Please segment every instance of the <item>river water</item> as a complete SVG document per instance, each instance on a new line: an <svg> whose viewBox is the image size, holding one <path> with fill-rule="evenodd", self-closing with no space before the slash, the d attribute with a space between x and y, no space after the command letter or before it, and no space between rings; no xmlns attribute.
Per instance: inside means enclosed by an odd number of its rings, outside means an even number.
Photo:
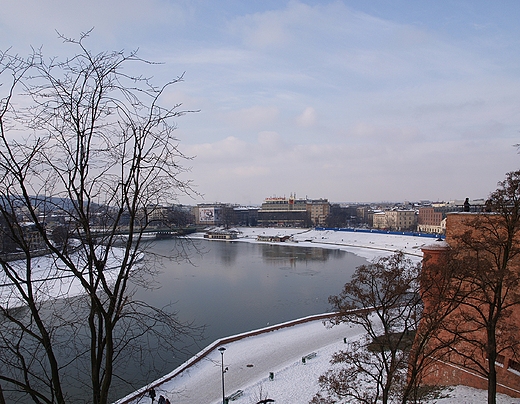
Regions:
<svg viewBox="0 0 520 404"><path fill-rule="evenodd" d="M334 248L330 249L303 247L292 244L278 244L219 241L199 239L191 240L170 239L154 241L143 246L145 268L154 268L154 276L145 274L144 281L148 288L137 288L133 298L170 312L176 312L179 322L189 322L204 328L203 336L195 341L189 337L174 343L175 349L166 349L149 337L141 337L123 354L118 363L125 363L116 369L117 376L112 380L111 401L120 398L170 372L208 345L218 339L307 316L332 311L327 298L340 293L344 284L349 281L356 268L368 261L351 253ZM88 385L88 356L83 355L67 373L64 379L66 390L73 402L90 403L90 396L85 396L85 385ZM73 346L67 345L70 338L66 327L57 339L65 346L57 352L61 360L68 361L71 353L83 352L83 346L88 347L87 324L76 324L76 338ZM54 319L53 310L60 314L56 321L66 317L86 316L82 296L76 298L64 299L50 304L49 318ZM8 393L9 402L25 402L17 393ZM145 348L151 344L153 348L152 355Z"/></svg>
<svg viewBox="0 0 520 404"><path fill-rule="evenodd" d="M340 293L343 285L349 281L356 267L368 262L363 258L338 249L327 249L274 244L202 240L190 242L175 240L160 240L148 246L147 257L163 257L156 262L158 271L155 281L156 288L139 291L136 297L158 307L162 307L172 303L180 321L194 321L196 325L205 326L204 338L182 354L175 352L158 353L167 363L154 375L147 375L143 383L149 382L174 369L210 343L220 338L311 315L331 311L328 296ZM181 258L185 254L189 257L189 261ZM124 389L120 392L124 394L130 392ZM166 257L179 257L172 260Z"/></svg>

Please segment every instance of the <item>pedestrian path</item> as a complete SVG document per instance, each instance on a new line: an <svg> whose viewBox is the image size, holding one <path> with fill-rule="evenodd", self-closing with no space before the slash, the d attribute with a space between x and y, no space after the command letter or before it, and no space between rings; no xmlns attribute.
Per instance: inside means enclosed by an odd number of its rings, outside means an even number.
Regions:
<svg viewBox="0 0 520 404"><path fill-rule="evenodd" d="M291 378L286 379L278 376L290 368L298 367L298 371L308 376L314 387L310 391L317 392L317 378L327 367L331 352L341 349L345 339L359 336L362 332L361 328L342 324L331 328L324 325L323 319L310 319L290 326L286 325L272 327L251 333L248 333L218 341L199 354L188 363L142 390L119 401L120 404L152 403L145 391L152 385L157 395L162 395L170 400L172 404L192 403L221 403L223 398L222 389L222 358L224 367L224 393L226 397L240 391L236 404L254 402L255 394L259 398L269 390L276 386L277 389L286 390L290 388ZM226 348L221 354L218 348Z"/></svg>

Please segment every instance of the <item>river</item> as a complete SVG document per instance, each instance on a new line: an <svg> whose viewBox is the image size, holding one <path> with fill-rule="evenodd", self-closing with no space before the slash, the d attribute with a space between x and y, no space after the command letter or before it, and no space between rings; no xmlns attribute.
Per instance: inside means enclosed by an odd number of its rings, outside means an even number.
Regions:
<svg viewBox="0 0 520 404"><path fill-rule="evenodd" d="M171 337L175 349L166 349L153 338L141 337L116 361L116 376L112 381L111 401L120 398L170 372L209 344L221 338L311 315L331 311L328 296L340 293L344 284L349 281L356 267L368 262L363 258L336 248L327 249L286 244L253 243L236 241L213 241L201 239L166 239L144 244L144 268L154 268L154 276L145 271L141 280L149 288L136 288L133 298L170 312L176 312L179 322L193 322L194 326L204 326L203 336L197 339L185 338L178 342ZM65 322L64 326L55 336L58 343L63 345L57 352L60 361L67 362L70 355L76 355L89 345L87 324L77 324L77 318L85 318L83 297L79 296L49 302L49 321ZM88 379L88 356L84 355L66 373L63 378L65 389L74 402L90 402L90 397L84 394ZM23 402L16 393L8 394L11 402ZM123 331L127 336L140 331L128 330ZM152 344L152 354L145 349ZM169 340L170 334L160 333ZM70 334L70 326L76 331ZM72 342L71 335L76 335Z"/></svg>
<svg viewBox="0 0 520 404"><path fill-rule="evenodd" d="M175 352L156 352L163 362L156 374L146 375L141 384L149 382L172 370L188 359L195 353L217 339L255 329L311 315L331 311L327 297L341 292L342 287L351 277L356 267L368 262L365 259L341 250L274 244L197 240L188 243L177 240L161 240L150 245L147 251L147 257L164 257L156 261L158 265L154 288L139 291L135 297L160 308L171 303L180 321L194 321L195 325L206 326L203 339L183 353ZM190 260L182 259L183 254L187 254ZM123 388L122 394L130 392ZM140 379L136 373L134 381ZM166 257L178 257L171 260Z"/></svg>

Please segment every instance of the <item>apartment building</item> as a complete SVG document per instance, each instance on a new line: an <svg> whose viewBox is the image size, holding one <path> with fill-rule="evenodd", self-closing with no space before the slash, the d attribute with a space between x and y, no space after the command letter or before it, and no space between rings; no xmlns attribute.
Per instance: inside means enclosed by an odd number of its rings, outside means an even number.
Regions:
<svg viewBox="0 0 520 404"><path fill-rule="evenodd" d="M373 217L373 228L380 229L395 230L400 231L415 230L416 224L416 215L415 210L410 210L394 209L396 210L382 211L374 212Z"/></svg>
<svg viewBox="0 0 520 404"><path fill-rule="evenodd" d="M314 226L321 226L325 225L327 217L329 216L331 210L331 206L327 199L323 199L319 199L311 200L307 200L307 209L310 214L310 219Z"/></svg>
<svg viewBox="0 0 520 404"><path fill-rule="evenodd" d="M444 216L442 212L432 206L422 207L418 208L417 223L417 230L420 232L438 234L443 234L445 229L443 226L443 222Z"/></svg>

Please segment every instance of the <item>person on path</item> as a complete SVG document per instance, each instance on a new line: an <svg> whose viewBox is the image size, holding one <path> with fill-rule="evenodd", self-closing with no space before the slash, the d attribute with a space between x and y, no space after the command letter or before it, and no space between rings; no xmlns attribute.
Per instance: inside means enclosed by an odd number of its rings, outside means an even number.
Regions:
<svg viewBox="0 0 520 404"><path fill-rule="evenodd" d="M466 212L470 212L470 208L471 206L469 202L469 198L466 198L464 203L463 206L463 211Z"/></svg>
<svg viewBox="0 0 520 404"><path fill-rule="evenodd" d="M156 396L156 393L154 389L152 387L149 391L149 396L150 396L152 400L152 404L153 403Z"/></svg>
<svg viewBox="0 0 520 404"><path fill-rule="evenodd" d="M160 395L158 402L158 404L166 404L166 401L164 396L162 395Z"/></svg>

